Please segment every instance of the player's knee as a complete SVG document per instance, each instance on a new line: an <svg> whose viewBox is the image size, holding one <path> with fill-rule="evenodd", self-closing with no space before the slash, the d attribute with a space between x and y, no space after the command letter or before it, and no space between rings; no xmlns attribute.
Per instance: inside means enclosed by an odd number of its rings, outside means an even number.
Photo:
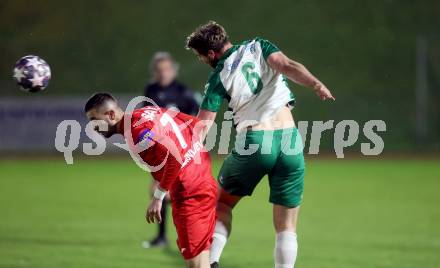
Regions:
<svg viewBox="0 0 440 268"><path fill-rule="evenodd" d="M190 268L205 268L198 262L192 261L188 261L187 263L187 267Z"/></svg>
<svg viewBox="0 0 440 268"><path fill-rule="evenodd" d="M274 226L276 233L278 233L288 231L296 232L296 226L295 226L293 221L288 218L284 217L280 216L282 217L274 217Z"/></svg>
<svg viewBox="0 0 440 268"><path fill-rule="evenodd" d="M232 211L234 207L239 201L242 198L239 196L235 196L228 193L223 189L221 189L220 196L217 205L217 220L222 223L222 225L226 228L227 232L227 238L230 235L232 227Z"/></svg>
<svg viewBox="0 0 440 268"><path fill-rule="evenodd" d="M218 204L222 204L225 206L226 206L232 210L235 206L241 199L242 197L240 196L232 195L225 191L224 189L220 188L220 194L218 202Z"/></svg>
<svg viewBox="0 0 440 268"><path fill-rule="evenodd" d="M228 205L224 203L218 201L216 209L217 210L217 214L221 214L225 216L230 217L232 214L232 208Z"/></svg>
<svg viewBox="0 0 440 268"><path fill-rule="evenodd" d="M217 209L217 225L221 224L226 230L226 233L229 234L230 234L231 230L232 220L232 213L231 208L228 207L221 204L218 204ZM226 235L227 238L228 235Z"/></svg>
<svg viewBox="0 0 440 268"><path fill-rule="evenodd" d="M287 231L294 232L296 232L296 227L293 223L282 221L274 221L274 225L276 233L279 233Z"/></svg>
<svg viewBox="0 0 440 268"><path fill-rule="evenodd" d="M186 261L187 265L188 268L210 268L209 261L209 251L202 251L200 254L193 258Z"/></svg>
<svg viewBox="0 0 440 268"><path fill-rule="evenodd" d="M192 260L188 260L190 261L187 261L187 267L190 268L202 268L202 267L199 261Z"/></svg>
<svg viewBox="0 0 440 268"><path fill-rule="evenodd" d="M289 208L281 206L275 205L274 207L274 211L273 220L275 231L278 233L286 231L296 232L296 225L299 207L293 208Z"/></svg>

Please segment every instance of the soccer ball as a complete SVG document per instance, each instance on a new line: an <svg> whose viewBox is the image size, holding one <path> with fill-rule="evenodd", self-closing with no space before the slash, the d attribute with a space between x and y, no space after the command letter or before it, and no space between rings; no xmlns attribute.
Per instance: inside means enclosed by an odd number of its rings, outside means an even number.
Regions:
<svg viewBox="0 0 440 268"><path fill-rule="evenodd" d="M16 62L13 73L13 76L16 82L20 87L20 89L26 92L38 92L44 89L48 86L49 81L51 77L51 71L49 65L44 60L37 56L32 55L28 55L23 57Z"/></svg>

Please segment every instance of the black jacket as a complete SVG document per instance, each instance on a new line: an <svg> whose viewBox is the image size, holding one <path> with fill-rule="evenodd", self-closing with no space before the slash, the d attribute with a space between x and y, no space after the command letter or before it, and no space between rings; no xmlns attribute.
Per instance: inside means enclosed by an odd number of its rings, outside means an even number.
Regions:
<svg viewBox="0 0 440 268"><path fill-rule="evenodd" d="M161 86L157 83L150 83L146 86L145 91L145 96L153 100L159 107L168 108L172 107L176 107L182 112L191 115L197 115L199 107L194 92L181 83L176 80L166 87Z"/></svg>

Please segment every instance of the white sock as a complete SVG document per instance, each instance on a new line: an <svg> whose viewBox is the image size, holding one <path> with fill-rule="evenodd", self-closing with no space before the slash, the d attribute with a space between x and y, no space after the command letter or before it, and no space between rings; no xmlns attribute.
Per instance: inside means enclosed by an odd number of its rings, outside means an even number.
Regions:
<svg viewBox="0 0 440 268"><path fill-rule="evenodd" d="M213 239L210 250L210 255L209 260L210 264L211 264L215 262L219 262L220 257L224 247L227 241L228 233L228 231L226 227L222 222L217 220L213 236Z"/></svg>
<svg viewBox="0 0 440 268"><path fill-rule="evenodd" d="M284 231L276 234L276 240L274 252L275 268L293 268L296 260L298 246L297 241L297 237L296 233L289 231Z"/></svg>

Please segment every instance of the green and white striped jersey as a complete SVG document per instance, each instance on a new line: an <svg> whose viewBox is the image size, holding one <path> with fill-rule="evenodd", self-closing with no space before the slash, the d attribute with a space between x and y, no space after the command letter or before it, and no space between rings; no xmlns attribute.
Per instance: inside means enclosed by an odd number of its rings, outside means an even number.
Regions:
<svg viewBox="0 0 440 268"><path fill-rule="evenodd" d="M238 132L246 127L254 125L271 119L278 111L288 103L292 104L295 98L288 87L285 79L282 75L271 68L266 61L268 56L272 53L279 51L277 47L268 41L260 38L255 39L243 42L241 45L235 45L231 48L222 56L211 74L205 87L205 94L200 108L214 112L218 111L224 99L228 100L228 106L232 110L234 122Z"/></svg>

